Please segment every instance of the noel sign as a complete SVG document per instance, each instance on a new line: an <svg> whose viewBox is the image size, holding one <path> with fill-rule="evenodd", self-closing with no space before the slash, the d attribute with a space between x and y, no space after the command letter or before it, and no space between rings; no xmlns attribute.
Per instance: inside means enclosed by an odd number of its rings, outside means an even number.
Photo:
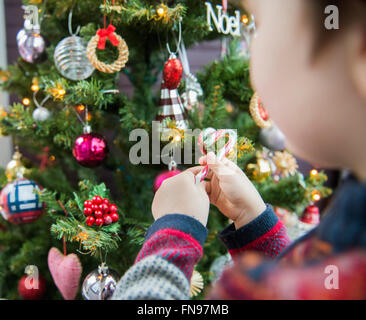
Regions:
<svg viewBox="0 0 366 320"><path fill-rule="evenodd" d="M207 7L207 23L209 26L209 30L213 32L212 24L212 20L216 28L219 33L227 34L231 34L233 36L241 36L240 26L241 28L240 19L240 11L238 10L235 11L235 16L228 16L226 12L223 11L223 7L219 5L216 6L217 12L217 17L211 3L209 2L204 2Z"/></svg>

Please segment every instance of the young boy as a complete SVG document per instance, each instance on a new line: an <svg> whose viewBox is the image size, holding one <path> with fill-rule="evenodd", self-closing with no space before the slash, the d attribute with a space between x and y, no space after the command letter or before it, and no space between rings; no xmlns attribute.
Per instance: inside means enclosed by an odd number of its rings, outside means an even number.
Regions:
<svg viewBox="0 0 366 320"><path fill-rule="evenodd" d="M188 299L191 275L194 266L202 257L202 247L207 235L206 226L210 202L234 222L219 235L235 260L234 267L224 272L220 280L210 291L208 297L216 299L366 299L366 34L366 0L242 0L242 4L255 16L257 32L251 43L251 69L252 83L265 105L271 117L286 135L289 149L298 156L322 167L349 169L353 174L337 191L332 203L318 227L291 245L283 225L276 217L270 205L265 204L245 174L229 160L218 161L212 153L199 160L201 165L209 164L209 181L196 185L193 178L202 167L193 168L165 181L155 195L151 210L156 221L146 233L146 240L133 266L120 281L114 295L113 299ZM340 30L326 30L324 9L330 4L337 5L340 15Z"/></svg>

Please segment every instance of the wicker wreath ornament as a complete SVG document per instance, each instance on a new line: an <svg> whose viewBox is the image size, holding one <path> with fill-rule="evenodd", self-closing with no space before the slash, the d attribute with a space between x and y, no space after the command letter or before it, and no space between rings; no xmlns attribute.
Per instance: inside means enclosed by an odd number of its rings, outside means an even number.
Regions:
<svg viewBox="0 0 366 320"><path fill-rule="evenodd" d="M90 62L96 69L102 72L107 73L114 73L119 71L127 64L129 54L129 50L126 43L122 37L115 33L115 27L111 24L105 29L99 29L96 34L89 42L87 48L87 55ZM109 39L113 45L117 47L119 54L117 59L111 64L107 64L100 61L97 57L96 52L96 48L103 50L107 39Z"/></svg>
<svg viewBox="0 0 366 320"><path fill-rule="evenodd" d="M263 106L257 93L255 92L251 100L249 109L252 117L255 123L261 128L268 128L272 126L273 124L270 118L269 117L267 112Z"/></svg>

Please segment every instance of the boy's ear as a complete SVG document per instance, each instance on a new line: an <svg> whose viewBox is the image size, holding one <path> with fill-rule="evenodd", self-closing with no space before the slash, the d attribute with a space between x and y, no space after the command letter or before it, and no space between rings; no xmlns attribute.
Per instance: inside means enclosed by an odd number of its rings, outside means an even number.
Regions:
<svg viewBox="0 0 366 320"><path fill-rule="evenodd" d="M351 75L354 85L366 104L366 26L360 26L359 28L351 30L349 36L348 50L349 56L349 65L351 68Z"/></svg>

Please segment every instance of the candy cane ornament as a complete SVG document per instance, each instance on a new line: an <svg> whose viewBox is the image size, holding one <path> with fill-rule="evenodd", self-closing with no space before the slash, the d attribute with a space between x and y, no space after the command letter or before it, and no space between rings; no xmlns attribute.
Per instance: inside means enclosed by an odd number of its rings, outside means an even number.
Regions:
<svg viewBox="0 0 366 320"><path fill-rule="evenodd" d="M237 141L237 136L236 131L232 130L226 130L224 129L216 130L213 128L206 128L200 133L198 142L201 150L203 154L207 154L207 150L208 150L220 139L224 137L228 137L229 138L228 142L224 145L225 146L218 151L217 156L218 160L221 160L233 150L236 145ZM209 170L208 165L207 165L196 175L195 180L196 184L200 183L204 180L207 175Z"/></svg>

